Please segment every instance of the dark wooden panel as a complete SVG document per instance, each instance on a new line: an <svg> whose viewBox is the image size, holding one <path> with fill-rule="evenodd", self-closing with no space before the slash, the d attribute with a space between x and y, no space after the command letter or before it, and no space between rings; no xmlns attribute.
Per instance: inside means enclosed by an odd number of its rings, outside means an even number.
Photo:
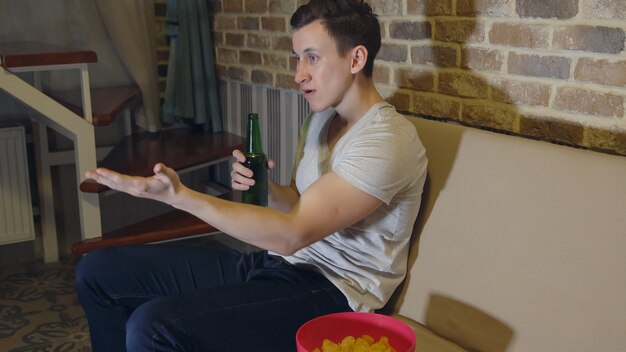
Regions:
<svg viewBox="0 0 626 352"><path fill-rule="evenodd" d="M125 138L119 143L114 148L99 165L121 173L137 176L153 176L153 167L156 163L161 162L175 170L180 170L211 162L231 155L234 150L243 148L243 137L225 132L215 133L208 133L201 130L196 130L189 128L178 128L152 133L146 132L134 134ZM80 186L80 191L95 193L109 189L92 181L83 181Z"/></svg>
<svg viewBox="0 0 626 352"><path fill-rule="evenodd" d="M93 126L105 126L111 124L120 113L133 101L141 96L141 91L137 86L133 85L123 86L93 88L90 90L92 107ZM53 92L49 92L50 96L78 115L83 117L82 100L81 91L78 89Z"/></svg>
<svg viewBox="0 0 626 352"><path fill-rule="evenodd" d="M4 42L0 44L0 55L3 67L10 69L11 68L33 66L56 65L65 64L88 63L97 62L97 55L94 51L81 49L72 48L51 44L35 42Z"/></svg>
<svg viewBox="0 0 626 352"><path fill-rule="evenodd" d="M204 222L198 218L190 214L180 210L174 210L168 213L154 217L102 235L102 237L84 240L74 244L72 247L72 252L77 255L82 255L91 251L101 248L141 244L176 239L218 231L215 227ZM240 192L232 192L221 196L221 198L236 201L240 201Z"/></svg>

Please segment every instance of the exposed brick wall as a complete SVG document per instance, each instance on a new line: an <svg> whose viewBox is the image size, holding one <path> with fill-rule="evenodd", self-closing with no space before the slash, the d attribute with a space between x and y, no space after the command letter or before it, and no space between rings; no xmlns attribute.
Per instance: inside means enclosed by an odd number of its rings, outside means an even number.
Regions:
<svg viewBox="0 0 626 352"><path fill-rule="evenodd" d="M402 111L456 120L464 123L626 155L626 0L369 0L382 24L383 46L377 60L375 79L382 93ZM211 8L218 77L284 88L296 88L293 80L294 62L291 56L291 40L288 21L292 13L303 0L208 0Z"/></svg>

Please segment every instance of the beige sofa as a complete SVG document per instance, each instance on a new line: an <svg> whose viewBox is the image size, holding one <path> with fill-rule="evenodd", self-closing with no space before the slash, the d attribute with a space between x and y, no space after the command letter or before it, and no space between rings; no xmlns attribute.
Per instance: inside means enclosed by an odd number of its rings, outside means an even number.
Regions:
<svg viewBox="0 0 626 352"><path fill-rule="evenodd" d="M436 121L412 118L426 148L429 161L429 175L416 231L419 236L412 250L409 276L386 312L408 321L415 327L418 339L417 351L622 351L626 351L626 158L583 150Z"/></svg>

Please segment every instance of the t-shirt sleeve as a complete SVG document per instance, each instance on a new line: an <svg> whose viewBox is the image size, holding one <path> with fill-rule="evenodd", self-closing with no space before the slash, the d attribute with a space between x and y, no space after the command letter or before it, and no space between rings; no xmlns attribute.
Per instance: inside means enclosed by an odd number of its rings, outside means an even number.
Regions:
<svg viewBox="0 0 626 352"><path fill-rule="evenodd" d="M332 170L352 185L388 204L396 194L405 188L417 178L417 174L424 168L423 162L425 162L423 147L419 141L415 128L409 121L405 123L397 124L375 123L359 131L359 135L353 138L346 150L338 159L333 161Z"/></svg>

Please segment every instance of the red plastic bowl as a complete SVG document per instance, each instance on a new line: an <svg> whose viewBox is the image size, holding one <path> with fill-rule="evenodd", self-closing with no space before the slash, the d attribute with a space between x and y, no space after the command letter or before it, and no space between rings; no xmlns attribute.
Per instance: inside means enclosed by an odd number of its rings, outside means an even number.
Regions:
<svg viewBox="0 0 626 352"><path fill-rule="evenodd" d="M366 334L372 336L377 342L382 335L387 337L390 345L398 352L414 352L415 348L416 338L414 331L406 324L394 318L384 315L374 313L354 312L343 312L330 314L318 317L307 322L299 328L296 335L297 352L311 352L316 348L321 348L324 339L328 339L338 344L345 336L352 336L356 338Z"/></svg>

